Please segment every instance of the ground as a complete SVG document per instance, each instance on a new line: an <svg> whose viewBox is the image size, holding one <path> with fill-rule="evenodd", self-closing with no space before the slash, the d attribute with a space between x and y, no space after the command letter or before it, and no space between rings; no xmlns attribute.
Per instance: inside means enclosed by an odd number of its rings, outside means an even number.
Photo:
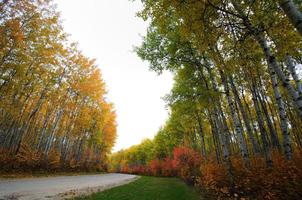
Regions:
<svg viewBox="0 0 302 200"><path fill-rule="evenodd" d="M110 189L93 195L89 197L78 198L78 200L88 199L86 200L200 200L201 198L200 193L196 189L185 184L184 182L177 178L170 178L148 177L142 177L137 180L128 184Z"/></svg>
<svg viewBox="0 0 302 200"><path fill-rule="evenodd" d="M39 178L30 178L4 179L0 179L0 200L5 199L17 200L50 199L62 199L74 197L80 195L85 195L105 190L106 189L128 183L138 178L134 175L118 174L99 174L97 175L90 175L68 176L47 177Z"/></svg>

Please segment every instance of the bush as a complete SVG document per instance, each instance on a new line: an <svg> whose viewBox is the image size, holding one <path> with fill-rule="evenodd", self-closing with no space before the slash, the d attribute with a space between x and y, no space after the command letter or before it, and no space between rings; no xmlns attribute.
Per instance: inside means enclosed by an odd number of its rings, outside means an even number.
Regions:
<svg viewBox="0 0 302 200"><path fill-rule="evenodd" d="M89 155L87 153L81 160L77 161L74 156L68 156L64 162L61 161L61 155L59 151L55 149L53 149L49 152L47 156L45 154L38 152L25 143L22 144L17 154L8 150L4 148L0 150L0 169L1 173L19 173L45 172L67 172L74 171L72 172L86 171L84 172L93 171L104 171L106 167L102 162L98 162L93 159L89 159Z"/></svg>
<svg viewBox="0 0 302 200"><path fill-rule="evenodd" d="M228 174L225 163L217 163L214 155L209 155L207 160L201 158L200 154L187 147L176 147L173 152L173 157L167 157L161 160L155 159L149 162L148 165L133 165L129 166L125 160L121 169L121 173L129 173L145 175L160 176L179 176L187 182L210 192L215 195L217 199L286 199L301 199L302 195L302 152L298 150L294 151L293 159L288 162L280 152L272 152L273 168L267 168L264 158L259 156L254 156L250 158L250 168L246 167L241 157L234 155L231 157L232 167L232 180Z"/></svg>
<svg viewBox="0 0 302 200"><path fill-rule="evenodd" d="M301 199L302 195L301 184L302 186L302 159L301 152L296 151L292 161L287 161L284 156L277 152L272 153L273 168L267 168L264 159L261 157L257 157L251 158L250 168L246 168L242 159L236 156L232 157L234 181L233 186L230 185L230 180L227 174L227 171L223 164L218 164L213 161L209 161L201 165L200 169L202 174L198 179L198 187L205 188L213 192L218 196L217 198L225 199L229 198L256 199Z"/></svg>
<svg viewBox="0 0 302 200"><path fill-rule="evenodd" d="M198 153L191 149L186 147L178 147L174 149L173 156L173 164L174 170L175 168L178 173L178 175L189 183L190 183L194 184L198 176L200 176L200 170L199 170L201 162L201 157Z"/></svg>
<svg viewBox="0 0 302 200"><path fill-rule="evenodd" d="M151 175L156 176L160 176L162 175L162 171L161 167L162 169L161 161L157 159L150 161L149 166L150 171Z"/></svg>
<svg viewBox="0 0 302 200"><path fill-rule="evenodd" d="M177 174L177 172L173 165L173 159L172 159L168 157L166 158L162 161L161 169L162 175L163 176L169 177L176 176Z"/></svg>

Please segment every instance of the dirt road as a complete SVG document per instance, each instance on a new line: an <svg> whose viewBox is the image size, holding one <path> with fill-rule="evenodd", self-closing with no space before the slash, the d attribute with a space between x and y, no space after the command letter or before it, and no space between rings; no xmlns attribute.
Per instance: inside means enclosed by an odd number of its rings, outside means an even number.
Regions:
<svg viewBox="0 0 302 200"><path fill-rule="evenodd" d="M6 179L0 180L0 200L20 200L61 199L70 198L76 196L82 195L86 195L90 193L99 191L120 185L128 183L135 180L138 177L134 175L116 174L103 174L101 175L92 175L70 176L49 177L39 178L13 179Z"/></svg>

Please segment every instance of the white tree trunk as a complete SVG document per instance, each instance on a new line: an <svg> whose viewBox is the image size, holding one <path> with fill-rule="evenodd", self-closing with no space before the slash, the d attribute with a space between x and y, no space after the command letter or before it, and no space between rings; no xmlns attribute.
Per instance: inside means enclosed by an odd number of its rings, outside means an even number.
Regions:
<svg viewBox="0 0 302 200"><path fill-rule="evenodd" d="M270 154L269 144L268 144L266 131L263 122L263 120L262 116L258 102L256 92L256 88L253 86L251 90L252 94L252 100L253 100L256 113L258 125L260 130L263 147L264 154L266 162L268 167L272 167L272 162Z"/></svg>
<svg viewBox="0 0 302 200"><path fill-rule="evenodd" d="M235 126L235 130L237 137L239 141L239 145L241 153L242 156L246 164L249 162L247 147L243 133L243 130L237 114L235 111L235 106L230 95L228 83L224 74L222 70L220 70L221 79L224 87L224 91L227 99L228 104L232 118L233 121Z"/></svg>
<svg viewBox="0 0 302 200"><path fill-rule="evenodd" d="M254 134L253 130L250 123L246 110L242 104L241 100L240 100L238 92L236 87L232 78L230 78L230 81L233 93L235 97L235 99L238 103L240 112L241 112L243 118L244 124L245 124L249 139L251 141L254 153L257 154L261 153L260 152L259 145L256 140Z"/></svg>
<svg viewBox="0 0 302 200"><path fill-rule="evenodd" d="M298 94L290 83L289 79L287 78L281 69L275 58L272 54L268 45L267 41L263 35L258 34L254 37L256 38L264 53L267 61L270 74L272 79L275 79L271 76L273 76L276 74L282 82L283 87L285 87L289 93L293 100L298 110L299 115L302 119L302 99L300 99ZM274 85L273 83L273 87L275 87Z"/></svg>
<svg viewBox="0 0 302 200"><path fill-rule="evenodd" d="M60 120L63 115L63 109L60 109L57 113L53 123L53 125L51 129L49 134L50 134L49 138L44 151L46 158L51 148L53 140L54 140L55 134L57 130L57 128L59 124Z"/></svg>
<svg viewBox="0 0 302 200"><path fill-rule="evenodd" d="M302 98L302 87L301 82L296 72L295 64L293 59L289 56L287 56L286 61L286 63L287 67L291 74L294 80L299 94L299 98Z"/></svg>
<svg viewBox="0 0 302 200"><path fill-rule="evenodd" d="M243 23L253 36L260 46L265 56L268 66L268 67L273 69L274 73L276 73L278 77L282 82L283 87L285 87L289 93L293 100L298 110L298 112L301 119L302 117L302 99L300 99L298 94L290 83L289 79L284 74L271 51L266 38L265 37L263 31L261 32L253 27L253 26L246 15L243 12L240 7L240 6L237 1L233 0L232 1L232 3L234 7L237 11L242 17Z"/></svg>
<svg viewBox="0 0 302 200"><path fill-rule="evenodd" d="M286 15L289 19L291 23L297 30L302 37L302 15L301 10L300 12L297 6L296 6L292 0L279 0L279 4L282 9Z"/></svg>
<svg viewBox="0 0 302 200"><path fill-rule="evenodd" d="M269 67L269 70L271 75L271 79L273 87L274 93L278 108L281 126L282 135L283 139L283 146L285 155L288 160L290 160L292 157L291 141L288 128L288 121L285 109L284 103L281 96L280 92L278 88L278 84L276 76L272 67Z"/></svg>

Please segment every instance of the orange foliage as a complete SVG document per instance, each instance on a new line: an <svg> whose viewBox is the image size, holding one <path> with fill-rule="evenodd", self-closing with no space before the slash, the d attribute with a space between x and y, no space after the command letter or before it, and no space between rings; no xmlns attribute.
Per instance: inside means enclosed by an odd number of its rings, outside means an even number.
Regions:
<svg viewBox="0 0 302 200"><path fill-rule="evenodd" d="M88 155L84 156L81 160L77 161L74 157L68 157L63 163L60 156L60 153L54 149L49 152L47 158L43 153L35 151L28 145L25 143L21 145L19 152L16 155L8 150L4 148L0 150L0 162L1 170L0 172L5 173L7 172L12 173L33 172L38 171L46 171L50 172L63 171L104 171L106 166L103 165L103 163L97 163L95 159L91 158L91 160L87 159L90 157ZM85 150L88 152L90 150Z"/></svg>
<svg viewBox="0 0 302 200"><path fill-rule="evenodd" d="M300 199L302 195L301 189L302 179L302 160L301 151L296 151L292 161L287 161L284 156L277 152L272 153L272 158L274 165L271 169L267 168L264 159L260 157L251 158L251 167L247 169L244 167L244 163L241 158L233 157L232 159L234 179L233 188L230 184L230 180L227 174L227 171L223 164L218 164L212 161L207 162L202 164L201 168L202 175L198 179L198 184L200 187L204 187L215 192L219 197L224 199L229 198L237 197L249 199Z"/></svg>
<svg viewBox="0 0 302 200"><path fill-rule="evenodd" d="M149 174L148 168L147 167L142 165L137 165L139 166L135 166L132 168L131 169L132 174L145 174L145 175Z"/></svg>
<svg viewBox="0 0 302 200"><path fill-rule="evenodd" d="M177 172L173 165L173 159L172 159L168 157L164 159L162 163L161 168L162 175L167 177L171 176L175 176L177 173Z"/></svg>
<svg viewBox="0 0 302 200"><path fill-rule="evenodd" d="M274 165L272 169L267 168L264 158L260 157L253 157L250 161L250 167L246 168L243 161L240 157L233 156L232 159L233 184L232 185L224 163L218 163L211 155L207 161L203 161L198 153L191 149L186 147L178 147L174 149L173 158L168 157L162 160L154 159L147 165L128 166L128 165L123 166L120 172L124 173L128 173L157 176L175 176L177 175L189 183L195 184L195 186L206 189L216 195L217 199L301 199L302 194L301 190L302 180L302 152L297 150L295 152L292 161L287 161L281 153L275 152L271 155Z"/></svg>
<svg viewBox="0 0 302 200"><path fill-rule="evenodd" d="M194 183L197 177L200 173L199 169L201 162L201 157L198 153L191 149L187 147L178 147L174 149L173 160L173 164L174 168L178 171L179 176L185 179L187 182Z"/></svg>
<svg viewBox="0 0 302 200"><path fill-rule="evenodd" d="M157 159L150 161L149 166L150 171L151 175L156 176L160 176L161 174L161 161Z"/></svg>

